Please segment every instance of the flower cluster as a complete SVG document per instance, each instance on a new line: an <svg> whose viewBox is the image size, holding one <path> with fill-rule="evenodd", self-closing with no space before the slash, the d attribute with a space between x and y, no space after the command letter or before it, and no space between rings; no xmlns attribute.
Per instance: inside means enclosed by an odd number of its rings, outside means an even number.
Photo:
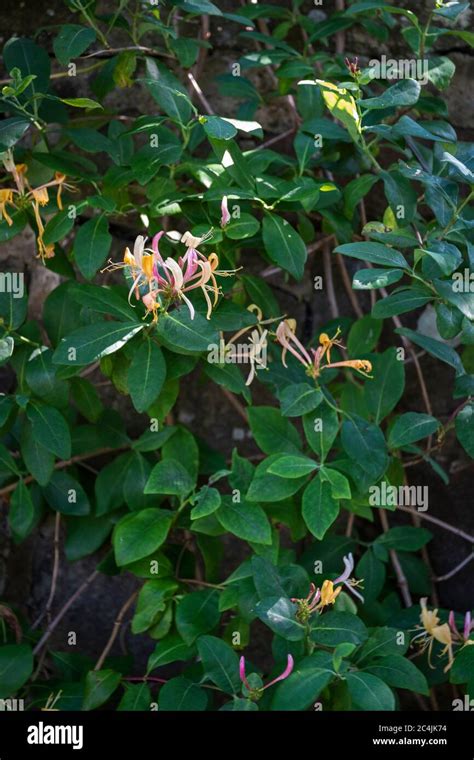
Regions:
<svg viewBox="0 0 474 760"><path fill-rule="evenodd" d="M443 671L447 672L453 664L453 649L454 645L464 646L474 644L474 639L470 638L471 631L474 630L474 622L469 611L465 615L463 631L459 631L456 625L454 611L449 612L448 622L440 624L440 618L438 614L438 609L429 610L427 606L427 598L421 598L420 603L421 610L420 623L415 629L422 629L411 640L421 647L420 653L428 652L428 663L430 667L434 667L431 662L432 649L435 641L443 645L440 657L447 655L449 661Z"/></svg>
<svg viewBox="0 0 474 760"><path fill-rule="evenodd" d="M62 211L62 188L73 190L73 186L66 184L66 175L60 172L55 173L54 179L36 188L32 188L27 178L28 168L26 164L15 164L10 150L3 155L3 164L7 172L11 173L15 186L14 188L0 188L0 220L4 218L9 226L13 226L13 221L9 213L8 207L19 210L26 208L30 206L34 214L38 231L37 235L38 255L43 260L54 256L54 244L45 244L43 240L44 230L44 224L41 216L40 209L49 203L49 188L56 188L56 200L58 208Z"/></svg>
<svg viewBox="0 0 474 760"><path fill-rule="evenodd" d="M296 618L304 624L315 611L320 613L328 606L334 604L344 586L363 602L364 600L363 596L354 589L361 586L362 581L351 578L354 567L354 560L351 552L347 556L343 557L344 567L344 571L333 581L328 579L324 580L320 588L316 588L315 584L311 583L309 593L307 597L302 599L292 598L291 601L297 605Z"/></svg>
<svg viewBox="0 0 474 760"><path fill-rule="evenodd" d="M206 301L207 307L207 318L210 319L213 309L217 303L220 292L216 277L231 276L237 270L218 270L219 261L216 253L211 253L207 258L198 248L210 238L211 232L204 236L197 238L187 231L180 239L186 246L186 253L176 260L171 257L164 258L159 251L159 242L165 232L161 231L153 237L150 248L146 246L146 237L138 236L135 241L133 253L126 247L123 262L116 263L112 262L105 269L112 270L123 268L133 277L129 295L129 301L132 294L144 303L148 314L152 314L155 322L160 311L165 311L173 304L185 303L193 320L195 315L194 306L186 294L194 289L200 289Z"/></svg>
<svg viewBox="0 0 474 760"><path fill-rule="evenodd" d="M314 379L318 378L323 370L328 369L345 367L354 369L366 377L371 377L372 366L370 361L357 359L331 362L331 350L333 346L344 347L338 338L340 331L339 327L332 339L324 332L319 337L319 345L317 349L310 348L309 353L296 336L296 321L292 319L285 319L279 325L276 332L277 341L283 346L282 357L283 364L286 368L286 354L289 350L305 367L306 374Z"/></svg>

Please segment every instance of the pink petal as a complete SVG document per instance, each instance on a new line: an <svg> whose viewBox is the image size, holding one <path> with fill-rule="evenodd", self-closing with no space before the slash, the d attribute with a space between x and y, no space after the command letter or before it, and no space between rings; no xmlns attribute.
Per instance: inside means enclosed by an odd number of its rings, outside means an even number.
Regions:
<svg viewBox="0 0 474 760"><path fill-rule="evenodd" d="M282 674L274 679L264 687L264 689L268 688L276 683L285 679L290 675L294 667L294 661L292 655L288 654L287 666L286 667Z"/></svg>

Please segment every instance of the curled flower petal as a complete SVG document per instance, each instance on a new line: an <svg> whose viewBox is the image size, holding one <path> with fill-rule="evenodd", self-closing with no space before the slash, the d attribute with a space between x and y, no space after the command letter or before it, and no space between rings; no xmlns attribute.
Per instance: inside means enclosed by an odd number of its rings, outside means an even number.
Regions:
<svg viewBox="0 0 474 760"><path fill-rule="evenodd" d="M469 611L465 613L464 628L464 632L463 630L465 640L469 639L470 634L472 627L471 612Z"/></svg>
<svg viewBox="0 0 474 760"><path fill-rule="evenodd" d="M225 227L227 225L231 218L228 208L228 203L227 196L223 196L221 204L221 227Z"/></svg>
<svg viewBox="0 0 474 760"><path fill-rule="evenodd" d="M245 657L241 656L239 663L239 673L240 679L245 686L250 692L251 688L247 680L245 670Z"/></svg>
<svg viewBox="0 0 474 760"><path fill-rule="evenodd" d="M282 674L274 679L263 687L265 690L276 683L285 679L290 675L294 667L294 661L292 655L288 653L287 664L285 669Z"/></svg>

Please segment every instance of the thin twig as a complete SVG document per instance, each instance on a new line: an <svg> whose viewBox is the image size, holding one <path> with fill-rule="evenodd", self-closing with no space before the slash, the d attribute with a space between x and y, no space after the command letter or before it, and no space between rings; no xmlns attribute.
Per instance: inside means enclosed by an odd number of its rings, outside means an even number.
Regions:
<svg viewBox="0 0 474 760"><path fill-rule="evenodd" d="M99 574L99 570L94 570L67 601L55 617L48 626L45 632L33 650L33 654L37 654L50 637L61 620L69 609L96 578Z"/></svg>
<svg viewBox="0 0 474 760"><path fill-rule="evenodd" d="M136 598L139 592L139 588L133 592L120 609L113 626L112 631L106 645L99 658L94 668L95 671L100 670L113 645L122 625L125 614Z"/></svg>
<svg viewBox="0 0 474 760"><path fill-rule="evenodd" d="M197 96L201 103L204 107L209 115L214 115L215 112L203 93L201 88L191 72L190 70L187 75L191 85L192 89L196 92Z"/></svg>
<svg viewBox="0 0 474 760"><path fill-rule="evenodd" d="M359 319L363 317L364 315L357 298L353 290L344 260L341 254L337 252L336 257L337 261L340 271L344 286L348 297L353 309Z"/></svg>
<svg viewBox="0 0 474 760"><path fill-rule="evenodd" d="M248 423L248 419L247 414L244 408L237 399L232 393L222 386L219 386L220 390L225 396L247 425Z"/></svg>
<svg viewBox="0 0 474 760"><path fill-rule="evenodd" d="M55 519L55 526L53 544L53 566L50 592L44 610L33 624L32 629L37 628L42 619L46 616L49 623L51 616L51 610L56 591L59 569L60 551L59 553L60 543L59 539L60 537L61 513L57 512Z"/></svg>
<svg viewBox="0 0 474 760"><path fill-rule="evenodd" d="M389 553L394 570L397 578L397 581L405 606L410 608L413 604L407 580L397 554L395 550L391 549L390 548ZM388 533L389 527L388 519L384 509L379 510L380 519L384 533Z"/></svg>
<svg viewBox="0 0 474 760"><path fill-rule="evenodd" d="M61 460L55 464L54 469L63 469L73 465L73 464L80 463L88 459L103 455L108 453L121 451L130 447L128 443L117 448L107 447L90 452L74 456L67 460ZM16 487L19 481L15 481L15 482L1 489L0 490L0 498L15 490ZM24 485L28 484L34 480L33 476L28 476L23 479Z"/></svg>
<svg viewBox="0 0 474 760"><path fill-rule="evenodd" d="M474 545L474 537L468 534L462 530L451 525L437 518L427 514L424 512L417 512L418 517L422 519L437 525L454 534L464 539ZM414 511L409 507L399 506L398 505L397 509L412 515Z"/></svg>
<svg viewBox="0 0 474 760"><path fill-rule="evenodd" d="M345 49L345 30L340 30L336 32L335 39L335 45L336 53L339 54L343 53ZM345 9L345 4L344 0L335 0L335 8L336 12L343 12Z"/></svg>
<svg viewBox="0 0 474 760"><path fill-rule="evenodd" d="M327 295L332 318L338 318L340 314L335 292L333 279L331 255L329 245L327 242L323 247L323 264L324 274L327 290Z"/></svg>
<svg viewBox="0 0 474 760"><path fill-rule="evenodd" d="M459 572L468 564L474 559L474 553L472 553L461 562L449 572L441 576L433 577L433 581L440 582L447 580L451 578Z"/></svg>

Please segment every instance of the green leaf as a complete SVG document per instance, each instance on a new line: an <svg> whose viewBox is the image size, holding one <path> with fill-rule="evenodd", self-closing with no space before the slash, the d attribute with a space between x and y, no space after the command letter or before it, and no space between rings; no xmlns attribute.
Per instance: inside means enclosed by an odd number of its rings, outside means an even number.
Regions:
<svg viewBox="0 0 474 760"><path fill-rule="evenodd" d="M158 64L153 58L146 58L146 76L145 83L151 95L165 113L180 124L186 124L191 118L193 112L193 108L187 92L183 86L163 64Z"/></svg>
<svg viewBox="0 0 474 760"><path fill-rule="evenodd" d="M166 458L156 464L151 472L147 483L145 487L145 494L160 494L175 495L183 498L194 488L194 481L191 477L187 469L177 460L170 458Z"/></svg>
<svg viewBox="0 0 474 760"><path fill-rule="evenodd" d="M86 674L84 693L84 699L82 707L84 711L94 710L106 703L117 688L121 680L121 674L109 669L93 671Z"/></svg>
<svg viewBox="0 0 474 760"><path fill-rule="evenodd" d="M33 434L46 449L61 459L69 459L71 455L71 438L69 428L65 419L61 413L55 408L42 404L31 402L27 408L27 416L31 424Z"/></svg>
<svg viewBox="0 0 474 760"><path fill-rule="evenodd" d="M372 268L370 269L361 269L356 272L353 277L352 284L353 289L360 290L371 290L380 288L384 288L398 281L403 277L404 273L401 269L382 269Z"/></svg>
<svg viewBox="0 0 474 760"><path fill-rule="evenodd" d="M317 415L311 414L305 415L303 419L303 425L307 441L311 448L320 458L323 463L331 448L338 433L339 427L339 422L337 412L327 404L325 403L318 407Z"/></svg>
<svg viewBox="0 0 474 760"><path fill-rule="evenodd" d="M371 629L369 638L358 651L357 656L357 663L359 664L365 661L370 661L393 654L402 655L407 651L409 644L408 638L403 632L401 637L399 631L393 628L385 627L379 627Z"/></svg>
<svg viewBox="0 0 474 760"><path fill-rule="evenodd" d="M386 574L385 569L385 565L381 560L377 558L373 550L370 547L362 556L357 565L356 577L364 579L364 599L366 603L375 601L380 593L384 585Z"/></svg>
<svg viewBox="0 0 474 760"><path fill-rule="evenodd" d="M27 315L28 298L22 284L20 282L17 292L13 292L13 288L7 285L7 292L5 292L5 285L0 292L0 323L2 327L15 330L20 327L25 320ZM12 284L16 283L12 278ZM5 273L6 277L9 273Z"/></svg>
<svg viewBox="0 0 474 760"><path fill-rule="evenodd" d="M223 140L229 140L233 138L237 135L237 129L232 124L218 116L200 116L199 121L207 135L211 137Z"/></svg>
<svg viewBox="0 0 474 760"><path fill-rule="evenodd" d="M432 538L432 534L427 530L423 528L408 526L399 526L390 529L378 537L374 543L378 546L382 545L388 549L400 550L406 552L420 550Z"/></svg>
<svg viewBox="0 0 474 760"><path fill-rule="evenodd" d="M142 185L147 185L159 171L164 166L169 166L178 162L182 152L182 146L173 142L167 142L154 147L149 145L142 148L132 157L131 164L133 171L138 182Z"/></svg>
<svg viewBox="0 0 474 760"><path fill-rule="evenodd" d="M160 712L173 711L182 711L186 712L193 711L205 711L207 704L207 696L204 689L199 688L199 686L183 676L170 679L160 690L158 699Z"/></svg>
<svg viewBox="0 0 474 760"><path fill-rule="evenodd" d="M73 366L82 366L93 362L98 359L111 354L119 350L144 327L136 322L121 323L110 321L88 325L72 332L67 337L62 339L54 354L53 361L57 364Z"/></svg>
<svg viewBox="0 0 474 760"><path fill-rule="evenodd" d="M399 353L396 348L389 348L382 354L374 356L372 360L373 370L373 381L364 385L364 395L368 410L374 417L377 424L381 422L396 406L403 394L405 383L405 368L403 360L399 359Z"/></svg>
<svg viewBox="0 0 474 760"><path fill-rule="evenodd" d="M36 515L35 508L29 491L25 484L23 479L20 479L11 497L8 515L8 520L10 528L16 541L22 541L29 534L35 523Z"/></svg>
<svg viewBox="0 0 474 760"><path fill-rule="evenodd" d="M147 338L135 351L128 373L127 381L131 398L135 408L139 412L144 412L158 396L166 378L166 363L161 350L151 339Z"/></svg>
<svg viewBox="0 0 474 760"><path fill-rule="evenodd" d="M368 242L361 242L359 243L350 243L341 245L334 249L334 253L340 253L344 255L381 266L394 268L409 269L408 263L404 257L399 251L395 249L380 243Z"/></svg>
<svg viewBox="0 0 474 760"><path fill-rule="evenodd" d="M241 211L239 218L232 218L226 226L225 231L226 236L232 240L240 240L252 237L257 233L260 227L260 222L251 215Z"/></svg>
<svg viewBox="0 0 474 760"><path fill-rule="evenodd" d="M333 116L341 121L348 131L355 143L360 139L361 127L361 119L357 109L356 101L347 89L345 89L326 81L316 80L315 83L319 85L326 106ZM314 84L314 82L304 81L297 84Z"/></svg>
<svg viewBox="0 0 474 760"><path fill-rule="evenodd" d="M100 548L108 536L112 529L112 522L106 517L86 516L88 517L73 517L67 521L67 535L65 543L65 552L67 560L71 562L81 559L91 554Z"/></svg>
<svg viewBox="0 0 474 760"><path fill-rule="evenodd" d="M440 424L435 418L430 415L421 413L409 412L397 418L389 433L388 443L391 448L398 448L415 442L431 435L439 428Z"/></svg>
<svg viewBox="0 0 474 760"><path fill-rule="evenodd" d="M400 655L392 655L376 660L365 667L365 671L379 678L389 686L406 689L426 695L429 694L429 688L425 677L415 665L404 657Z"/></svg>
<svg viewBox="0 0 474 760"><path fill-rule="evenodd" d="M128 712L133 711L141 711L145 712L150 710L150 706L153 700L149 685L145 682L136 684L124 683L125 692L120 702L117 707L117 711L124 711Z"/></svg>
<svg viewBox="0 0 474 760"><path fill-rule="evenodd" d="M168 534L172 521L172 513L154 508L148 508L135 513L127 515L121 519L114 529L113 538L113 543L117 565L121 566L129 564L153 553L163 544Z"/></svg>
<svg viewBox="0 0 474 760"><path fill-rule="evenodd" d="M21 117L17 116L5 119L0 124L0 150L5 151L12 147L20 140L31 125L31 122Z"/></svg>
<svg viewBox="0 0 474 760"><path fill-rule="evenodd" d="M347 349L350 356L355 356L372 351L377 345L382 329L383 323L379 320L374 320L371 316L367 315L355 321L350 330L347 341ZM364 395L367 388L367 384L364 389Z"/></svg>
<svg viewBox="0 0 474 760"><path fill-rule="evenodd" d="M72 24L67 24L62 26L59 33L55 38L53 43L53 47L55 55L61 65L67 66L71 59L78 57L83 53L96 38L96 34L94 30L88 27Z"/></svg>
<svg viewBox="0 0 474 760"><path fill-rule="evenodd" d="M450 671L450 681L455 684L472 682L474 678L474 645L467 645L460 649L455 656L454 662Z"/></svg>
<svg viewBox="0 0 474 760"><path fill-rule="evenodd" d="M419 99L421 91L421 85L417 80L411 79L404 79L389 87L381 96L360 100L362 108L369 110L411 106L415 104Z"/></svg>
<svg viewBox="0 0 474 760"><path fill-rule="evenodd" d="M375 303L372 309L372 316L377 319L383 319L415 310L422 307L432 300L433 296L422 289L417 287L411 287L392 293Z"/></svg>
<svg viewBox="0 0 474 760"><path fill-rule="evenodd" d="M133 634L142 633L152 626L159 614L165 610L167 601L174 593L178 588L178 584L174 580L168 579L152 579L145 582L140 591L138 597L134 616L133 616L131 629Z"/></svg>
<svg viewBox="0 0 474 760"><path fill-rule="evenodd" d="M458 413L455 419L455 427L457 438L467 453L472 458L474 458L474 403L469 403L462 409Z"/></svg>
<svg viewBox="0 0 474 760"><path fill-rule="evenodd" d="M222 496L222 503L216 513L216 517L225 530L244 540L259 544L271 545L272 541L271 531L271 527L267 517L264 511L258 504L250 503L245 500L234 502L234 497L229 495Z"/></svg>
<svg viewBox="0 0 474 760"><path fill-rule="evenodd" d="M177 634L170 634L156 644L155 649L148 659L147 674L158 668L173 662L188 660L193 656L193 649L187 646Z"/></svg>
<svg viewBox="0 0 474 760"><path fill-rule="evenodd" d="M22 95L26 98L31 98L47 91L50 76L51 66L50 60L48 54L45 49L39 46L29 39L25 37L11 38L5 45L3 51L3 60L4 68L7 72L11 72L15 68L19 69L23 78L33 75L35 77L24 91Z"/></svg>
<svg viewBox="0 0 474 760"><path fill-rule="evenodd" d="M329 482L331 489L331 494L334 499L351 499L351 490L349 482L347 478L335 469L327 466L322 466L320 472L320 476L323 481Z"/></svg>
<svg viewBox="0 0 474 760"><path fill-rule="evenodd" d="M78 108L91 109L99 109L103 110L103 106L99 103L89 98L85 97L81 97L77 98L60 98L61 102L72 107Z"/></svg>
<svg viewBox="0 0 474 760"><path fill-rule="evenodd" d="M219 335L210 321L197 312L192 320L188 309L182 308L171 313L164 314L160 319L157 326L156 333L166 346L173 350L186 354L208 351L211 345L219 345Z"/></svg>
<svg viewBox="0 0 474 760"><path fill-rule="evenodd" d="M28 470L37 482L42 486L47 484L53 471L55 458L53 454L40 444L36 437L33 434L31 424L26 420L21 435L21 441L20 446L23 459Z"/></svg>
<svg viewBox="0 0 474 760"><path fill-rule="evenodd" d="M80 271L86 279L91 279L106 260L111 246L112 240L108 227L108 221L105 215L100 215L84 223L79 229L76 235L74 243L73 252L74 257Z"/></svg>
<svg viewBox="0 0 474 760"><path fill-rule="evenodd" d="M335 647L342 643L348 643L359 645L363 643L368 637L368 633L364 624L356 615L349 612L328 612L323 615L314 618L311 627L311 640L317 644L329 647Z"/></svg>
<svg viewBox="0 0 474 760"><path fill-rule="evenodd" d="M319 467L316 462L308 457L301 455L285 455L283 454L272 462L267 471L271 474L284 478L299 478L312 472Z"/></svg>
<svg viewBox="0 0 474 760"><path fill-rule="evenodd" d="M319 476L314 478L304 490L302 500L302 515L309 530L314 536L320 540L323 538L329 528L335 521L339 513L339 502L333 498L331 485Z"/></svg>
<svg viewBox="0 0 474 760"><path fill-rule="evenodd" d="M299 383L286 386L279 394L282 416L289 417L301 416L314 410L321 403L323 396L320 390L312 387L306 383Z"/></svg>
<svg viewBox="0 0 474 760"><path fill-rule="evenodd" d="M90 510L90 504L87 496L84 490L77 480L64 471L60 470L55 472L50 479L48 484L44 489L44 495L51 508L63 514L69 515L82 516L89 514Z"/></svg>
<svg viewBox="0 0 474 760"><path fill-rule="evenodd" d="M346 454L360 466L373 480L377 480L385 471L388 464L385 439L380 428L353 414L352 419L343 421L341 432L341 443Z"/></svg>
<svg viewBox="0 0 474 760"><path fill-rule="evenodd" d="M389 687L380 679L370 673L356 672L351 672L346 675L346 680L350 695L352 699L352 706L354 710L373 711L393 711L395 708L395 701L393 693Z"/></svg>
<svg viewBox="0 0 474 760"><path fill-rule="evenodd" d="M300 280L304 272L304 267L307 257L307 252L306 247L302 238L286 220L274 214L267 213L263 218L262 227L263 242L266 251L270 259L284 270L289 272L296 280Z"/></svg>
<svg viewBox="0 0 474 760"><path fill-rule="evenodd" d="M429 353L444 362L453 367L456 371L456 375L462 375L465 371L460 358L456 351L448 345L435 339L416 332L408 328L397 328L395 332L408 338L409 340L423 348Z"/></svg>
<svg viewBox="0 0 474 760"><path fill-rule="evenodd" d="M255 607L255 611L259 618L276 634L289 641L298 641L304 638L305 634L305 627L297 621L295 615L296 611L296 607L287 597L269 597L259 602Z"/></svg>
<svg viewBox="0 0 474 760"><path fill-rule="evenodd" d="M220 619L220 614L218 606L219 602L219 595L216 590L210 589L187 594L181 601L178 606L176 613L176 625L178 632L187 645L191 645L200 635L208 632L215 628L218 624Z"/></svg>
<svg viewBox="0 0 474 760"><path fill-rule="evenodd" d="M97 391L94 385L84 378L79 377L71 378L70 385L73 400L80 412L89 422L96 423L100 417L104 410Z"/></svg>
<svg viewBox="0 0 474 760"><path fill-rule="evenodd" d="M204 635L198 639L197 646L205 676L215 684L218 688L227 693L236 694L241 690L241 684L239 674L239 661L237 656L233 649L223 641L213 636Z"/></svg>
<svg viewBox="0 0 474 760"><path fill-rule="evenodd" d="M0 646L0 699L8 698L20 689L32 675L34 662L31 647L25 644L17 644L13 645L6 645Z"/></svg>
<svg viewBox="0 0 474 760"><path fill-rule="evenodd" d="M207 516L215 512L221 506L221 496L218 490L207 485L202 487L196 496L195 501L195 505L191 511L191 519L196 519Z"/></svg>
<svg viewBox="0 0 474 760"><path fill-rule="evenodd" d="M335 676L331 667L330 656L325 652L317 652L311 656L304 659L290 675L290 676L277 686L272 703L272 710L287 711L304 711L313 705L323 690Z"/></svg>
<svg viewBox="0 0 474 760"><path fill-rule="evenodd" d="M249 424L253 435L258 445L266 454L283 453L299 453L301 445L298 433L294 426L282 416L278 410L272 407L262 406L260 407L250 407L248 410Z"/></svg>

